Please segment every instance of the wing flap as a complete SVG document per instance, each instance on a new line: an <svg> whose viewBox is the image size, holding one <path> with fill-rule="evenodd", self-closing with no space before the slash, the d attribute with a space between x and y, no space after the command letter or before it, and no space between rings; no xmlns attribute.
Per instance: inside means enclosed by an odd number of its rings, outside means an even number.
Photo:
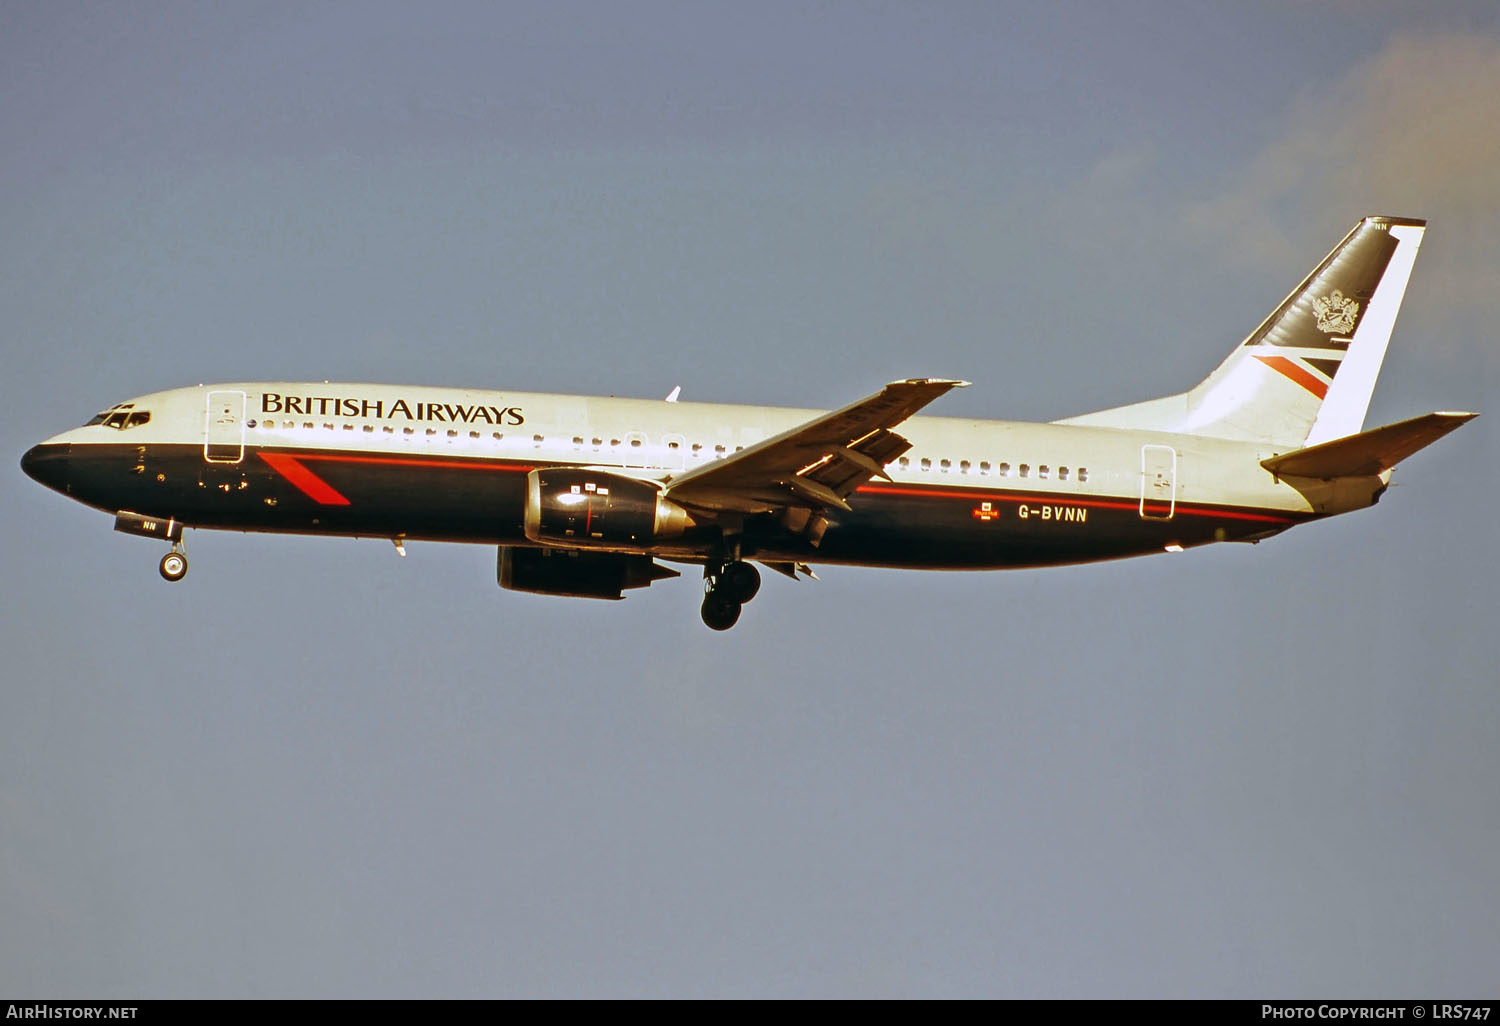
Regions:
<svg viewBox="0 0 1500 1026"><path fill-rule="evenodd" d="M818 580L817 575L808 564L803 562L777 561L758 561L764 566L794 580L799 580L799 573L813 580Z"/></svg>
<svg viewBox="0 0 1500 1026"><path fill-rule="evenodd" d="M1277 476L1294 476L1324 479L1378 475L1395 467L1401 460L1427 446L1476 417L1476 412L1435 412L1426 415L1276 456L1261 461L1261 465Z"/></svg>

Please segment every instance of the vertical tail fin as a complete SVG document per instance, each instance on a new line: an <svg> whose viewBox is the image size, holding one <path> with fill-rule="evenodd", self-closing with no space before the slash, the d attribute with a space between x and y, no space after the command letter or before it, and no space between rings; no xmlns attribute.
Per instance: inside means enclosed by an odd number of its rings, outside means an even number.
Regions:
<svg viewBox="0 0 1500 1026"><path fill-rule="evenodd" d="M1425 228L1425 220L1375 216L1364 218L1352 231L1212 374L1187 393L1059 421L1065 423L1157 430L1293 445L1313 445L1360 431Z"/></svg>

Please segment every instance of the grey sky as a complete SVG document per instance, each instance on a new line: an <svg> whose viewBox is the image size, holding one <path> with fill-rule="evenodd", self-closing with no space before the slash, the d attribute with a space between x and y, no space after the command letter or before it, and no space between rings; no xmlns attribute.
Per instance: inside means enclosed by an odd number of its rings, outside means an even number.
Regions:
<svg viewBox="0 0 1500 1026"><path fill-rule="evenodd" d="M8 4L0 12L1 451L13 454L132 394L211 380L324 378L621 394L833 408L899 376L951 374L975 381L934 413L1046 419L1177 391L1203 376L1363 213L1432 219L1368 423L1450 408L1487 415L1403 466L1380 507L1265 542L1092 567L981 576L826 569L818 583L773 580L727 636L703 629L691 579L604 604L501 593L487 548L303 539L192 533L193 574L174 588L156 578L157 549L11 471L0 476L8 517L0 697L0 993L32 996L1493 996L1500 957L1500 700L1495 537L1500 291L1500 13L1491 3L947 4Z"/></svg>

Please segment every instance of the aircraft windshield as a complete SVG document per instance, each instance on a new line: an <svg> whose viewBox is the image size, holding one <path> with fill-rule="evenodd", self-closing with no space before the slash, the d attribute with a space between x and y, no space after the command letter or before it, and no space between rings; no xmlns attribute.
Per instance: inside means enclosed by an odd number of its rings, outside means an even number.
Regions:
<svg viewBox="0 0 1500 1026"><path fill-rule="evenodd" d="M151 415L149 411L135 410L133 403L124 403L97 414L83 426L101 425L120 430L136 427L149 422Z"/></svg>

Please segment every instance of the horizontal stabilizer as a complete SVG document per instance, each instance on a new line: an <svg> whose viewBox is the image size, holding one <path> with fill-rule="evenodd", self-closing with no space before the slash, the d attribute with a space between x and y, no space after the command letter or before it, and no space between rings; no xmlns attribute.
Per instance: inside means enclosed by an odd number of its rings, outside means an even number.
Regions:
<svg viewBox="0 0 1500 1026"><path fill-rule="evenodd" d="M1435 412L1426 415L1265 459L1260 464L1277 476L1294 476L1324 479L1378 475L1395 467L1402 460L1478 416L1468 412Z"/></svg>

